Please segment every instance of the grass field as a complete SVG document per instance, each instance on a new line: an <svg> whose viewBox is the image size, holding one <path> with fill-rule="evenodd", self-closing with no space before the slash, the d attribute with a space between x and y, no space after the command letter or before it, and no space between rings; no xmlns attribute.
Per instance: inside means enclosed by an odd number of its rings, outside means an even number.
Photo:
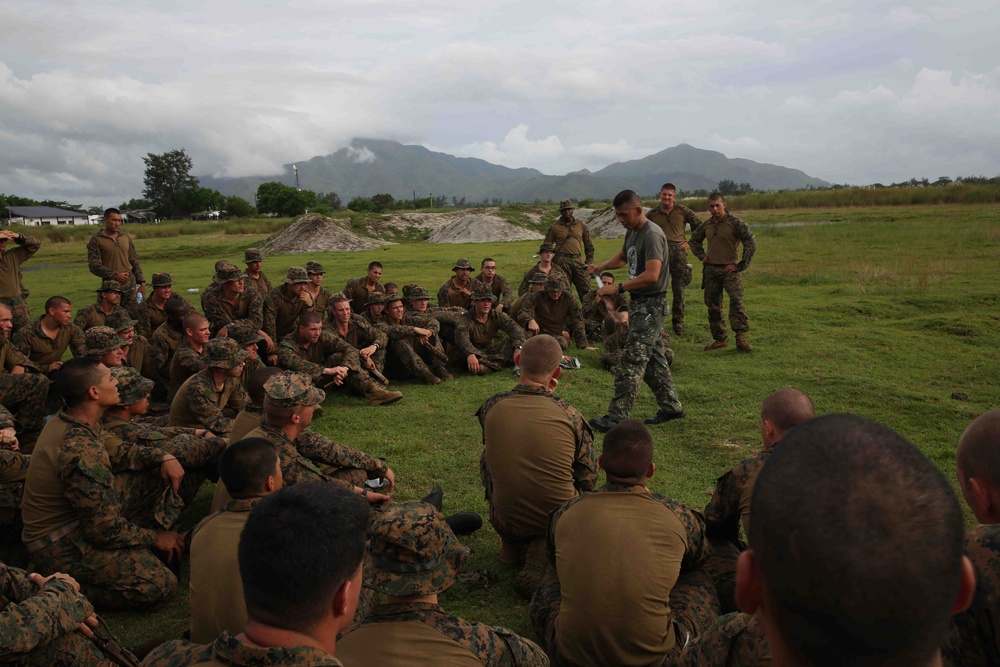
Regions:
<svg viewBox="0 0 1000 667"><path fill-rule="evenodd" d="M745 356L730 348L708 354L701 349L710 339L697 276L688 293L687 334L672 341L676 356L673 371L688 418L655 427L657 473L650 486L700 509L705 503L718 475L759 448L758 408L765 394L791 384L811 395L820 413L852 412L885 422L908 437L952 479L956 441L970 419L1000 404L1000 291L996 288L1000 254L1000 205L983 205L733 211L749 223L757 238L758 253L744 277L754 353ZM484 378L459 375L455 381L434 387L403 383L404 400L387 408L369 408L361 400L335 394L313 427L341 442L386 458L397 473L397 498L418 499L436 483L445 487L445 512L472 509L487 514L477 473L482 436L473 414L484 399L515 384L512 374L504 372ZM270 257L263 268L274 280L289 266L314 259L325 264L327 286L335 292L376 258L385 264L384 278L401 284L414 280L436 291L459 256L477 263L487 254L496 259L502 274L515 281L533 262L536 241L488 245L403 244L369 252ZM172 271L178 292L206 287L216 259L242 260L242 250L261 241L279 222L244 225L245 234L228 233L224 223L205 226L206 235L184 234L138 238L137 247L147 278L155 271ZM499 539L489 526L465 541L474 550L468 568L487 571L497 583L489 589L470 590L459 584L442 597L445 608L471 619L504 625L530 635L526 604L513 593L513 572L499 563ZM46 296L62 292L81 307L93 299L96 280L86 269L84 236L44 245L24 275L36 316ZM578 352L584 369L565 373L557 391L589 417L602 415L611 396L611 376L600 370L597 352ZM179 637L188 622L187 599L184 593L164 610L145 614L107 614L110 623L128 645L156 636ZM207 511L211 490L208 484L183 520L190 527ZM643 418L656 410L649 392L641 391L633 416ZM597 241L598 261L616 252L621 241Z"/></svg>

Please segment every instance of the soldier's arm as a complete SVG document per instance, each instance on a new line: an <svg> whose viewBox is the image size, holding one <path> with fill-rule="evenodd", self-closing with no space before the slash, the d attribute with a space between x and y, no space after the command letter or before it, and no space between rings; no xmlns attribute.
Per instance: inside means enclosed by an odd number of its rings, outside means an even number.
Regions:
<svg viewBox="0 0 1000 667"><path fill-rule="evenodd" d="M538 295L543 292L531 292L522 301L522 305L517 313L512 313L512 315L520 326L527 328L528 322L535 318L535 309L538 299Z"/></svg>
<svg viewBox="0 0 1000 667"><path fill-rule="evenodd" d="M568 318L571 330L571 334L575 341L578 349L583 349L589 346L589 342L586 335L585 327L580 307L577 301L570 296L572 304L570 310Z"/></svg>
<svg viewBox="0 0 1000 667"><path fill-rule="evenodd" d="M692 232L700 226L701 222L690 208L683 206L681 208L683 215L685 224L690 228Z"/></svg>
<svg viewBox="0 0 1000 667"><path fill-rule="evenodd" d="M39 588L29 577L27 572L0 564L0 596L11 601L0 613L0 660L6 663L10 660L15 662L33 650L75 630L83 621L95 613L89 601L66 580L54 577L50 578Z"/></svg>
<svg viewBox="0 0 1000 667"><path fill-rule="evenodd" d="M689 247L694 255L700 260L705 260L705 252L703 247L703 243L705 239L706 232L705 227L706 223L702 223L693 231L689 241Z"/></svg>
<svg viewBox="0 0 1000 667"><path fill-rule="evenodd" d="M209 322L213 332L218 330L230 324L230 318L221 301L220 293L213 292L211 293L206 292L203 296L202 301L202 307L204 315Z"/></svg>
<svg viewBox="0 0 1000 667"><path fill-rule="evenodd" d="M595 251L594 245L592 241L590 231L587 224L581 222L583 243L585 250L586 264L592 264L594 259Z"/></svg>
<svg viewBox="0 0 1000 667"><path fill-rule="evenodd" d="M130 263L132 266L132 273L135 279L137 285L141 284L145 282L144 276L137 256L133 239L129 235L129 247L128 254Z"/></svg>
<svg viewBox="0 0 1000 667"><path fill-rule="evenodd" d="M505 311L507 311L513 302L513 292L510 283L504 278L499 276L495 279L501 280L501 294L499 298L501 305L503 305Z"/></svg>
<svg viewBox="0 0 1000 667"><path fill-rule="evenodd" d="M137 323L135 329L136 334L146 337L147 339L151 337L152 333L148 310L147 301L144 301L139 309Z"/></svg>
<svg viewBox="0 0 1000 667"><path fill-rule="evenodd" d="M378 458L347 446L338 444L321 434L310 431L305 431L299 435L295 445L300 454L313 461L332 466L354 468L382 476L389 467Z"/></svg>
<svg viewBox="0 0 1000 667"><path fill-rule="evenodd" d="M276 333L276 305L272 296L269 294L264 298L263 311L263 320L261 329L274 341L277 346L278 343Z"/></svg>
<svg viewBox="0 0 1000 667"><path fill-rule="evenodd" d="M238 378L235 378L235 388L230 394L225 408L232 410L237 414L248 404L248 394ZM209 428L210 431L215 432L214 429ZM231 425L233 420L229 420Z"/></svg>
<svg viewBox="0 0 1000 667"><path fill-rule="evenodd" d="M259 330L263 328L264 320L265 301L262 295L250 286L246 291L251 294L246 321L251 322L254 327Z"/></svg>
<svg viewBox="0 0 1000 667"><path fill-rule="evenodd" d="M303 373L309 376L315 382L321 378L323 371L323 366L304 359L298 354L293 344L284 340L279 345L277 350L278 360L278 365L285 369Z"/></svg>
<svg viewBox="0 0 1000 667"><path fill-rule="evenodd" d="M737 265L737 270L741 272L748 268L756 249L755 238L748 225L741 220L738 226L738 234L742 244L742 255L741 260Z"/></svg>
<svg viewBox="0 0 1000 667"><path fill-rule="evenodd" d="M438 306L443 307L450 306L450 297L449 292L447 287L449 283L445 282L438 290L437 297Z"/></svg>
<svg viewBox="0 0 1000 667"><path fill-rule="evenodd" d="M576 449L572 469L572 473L574 481L574 487L580 492L593 491L596 487L598 479L598 467L592 431L588 423L578 411L573 408L569 415L573 424L576 441Z"/></svg>
<svg viewBox="0 0 1000 667"><path fill-rule="evenodd" d="M20 247L17 249L23 253L22 261L26 260L35 254L40 248L42 242L36 237L20 232L14 240Z"/></svg>
<svg viewBox="0 0 1000 667"><path fill-rule="evenodd" d="M456 325L455 332L455 343L459 350L465 358L471 355L477 355L481 352L472 344L470 335L469 324L463 316L462 320Z"/></svg>
<svg viewBox="0 0 1000 667"><path fill-rule="evenodd" d="M342 354L343 356L340 365L350 368L359 368L361 363L360 356L357 349L345 340L334 334L328 331L323 331L319 342L323 347L324 356L328 357L333 354Z"/></svg>
<svg viewBox="0 0 1000 667"><path fill-rule="evenodd" d="M531 269L527 272L526 272L519 283L517 292L519 297L524 296L528 292L530 285L529 281L533 274Z"/></svg>
<svg viewBox="0 0 1000 667"><path fill-rule="evenodd" d="M8 341L5 363L9 370L16 366L21 366L27 371L41 373L41 369L14 345Z"/></svg>
<svg viewBox="0 0 1000 667"><path fill-rule="evenodd" d="M742 489L736 476L730 471L717 478L715 490L711 498L705 506L703 514L706 525L706 535L711 539L735 542L740 539L740 501Z"/></svg>
<svg viewBox="0 0 1000 667"><path fill-rule="evenodd" d="M357 321L358 327L364 332L364 339L368 345L375 344L380 349L385 349L388 344L388 335L382 327L374 326L364 318L358 316Z"/></svg>
<svg viewBox="0 0 1000 667"><path fill-rule="evenodd" d="M0 483L23 482L26 478L27 470L30 464L31 456L19 452L6 449L0 449Z"/></svg>
<svg viewBox="0 0 1000 667"><path fill-rule="evenodd" d="M123 470L140 471L159 468L167 454L165 451L150 446L146 443L140 442L136 436L142 429L137 425L129 425L128 429L121 429L113 433L120 441L119 445L113 449L114 454L108 456L113 470Z"/></svg>
<svg viewBox="0 0 1000 667"><path fill-rule="evenodd" d="M704 516L698 511L691 508L680 502L658 494L654 494L654 498L674 513L685 528L688 544L681 563L682 571L688 571L700 567L708 555L708 543L706 539L706 526Z"/></svg>
<svg viewBox="0 0 1000 667"><path fill-rule="evenodd" d="M91 273L99 277L103 280L110 280L115 278L115 272L107 266L103 265L100 254L100 249L98 237L96 233L88 242L87 246L88 260L88 266Z"/></svg>
<svg viewBox="0 0 1000 667"><path fill-rule="evenodd" d="M227 435L231 431L233 420L224 416L221 408L215 403L216 397L211 387L199 382L193 382L189 385L189 408L203 427L220 436Z"/></svg>

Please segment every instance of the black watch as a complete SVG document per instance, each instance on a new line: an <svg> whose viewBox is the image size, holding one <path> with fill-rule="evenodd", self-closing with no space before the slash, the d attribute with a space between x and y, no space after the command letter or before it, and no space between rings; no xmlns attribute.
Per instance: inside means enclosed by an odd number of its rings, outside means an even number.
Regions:
<svg viewBox="0 0 1000 667"><path fill-rule="evenodd" d="M624 293L625 289L624 290L624 285L623 283L619 283L618 288L618 293L620 294Z"/></svg>

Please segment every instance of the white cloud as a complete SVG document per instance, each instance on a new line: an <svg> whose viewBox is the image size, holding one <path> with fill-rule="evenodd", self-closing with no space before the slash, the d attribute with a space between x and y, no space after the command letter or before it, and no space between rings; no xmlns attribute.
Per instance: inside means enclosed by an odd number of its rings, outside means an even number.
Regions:
<svg viewBox="0 0 1000 667"><path fill-rule="evenodd" d="M927 14L919 12L908 6L903 6L892 9L886 16L886 21L892 25L902 27L909 27L931 21L931 17Z"/></svg>
<svg viewBox="0 0 1000 667"><path fill-rule="evenodd" d="M851 24L852 20L850 15L845 13L837 13L832 14L801 18L783 18L776 20L774 24L786 31L800 32L805 31L828 30L845 27Z"/></svg>
<svg viewBox="0 0 1000 667"><path fill-rule="evenodd" d="M717 134L713 134L709 140L712 145L723 149L757 149L765 147L763 143L754 137L744 136L733 139L729 139Z"/></svg>
<svg viewBox="0 0 1000 667"><path fill-rule="evenodd" d="M475 157L510 167L519 167L539 161L546 162L563 154L564 148L559 136L551 135L539 140L530 140L527 135L530 128L522 123L510 130L501 142L487 141L470 143L452 150L453 154L464 157Z"/></svg>
<svg viewBox="0 0 1000 667"><path fill-rule="evenodd" d="M359 148L354 146L347 147L347 154L353 162L360 164L368 164L376 161L377 157L371 150L363 146Z"/></svg>
<svg viewBox="0 0 1000 667"><path fill-rule="evenodd" d="M815 102L813 98L807 95L793 95L784 100L783 105L785 108L802 110L811 108Z"/></svg>
<svg viewBox="0 0 1000 667"><path fill-rule="evenodd" d="M894 92L881 84L866 90L844 90L837 94L833 99L833 104L846 105L861 105L882 104L898 100L898 95Z"/></svg>
<svg viewBox="0 0 1000 667"><path fill-rule="evenodd" d="M953 72L928 69L924 68L916 76L912 88L901 100L900 107L903 111L913 114L922 114L934 112L948 112L957 118L959 114L966 116L971 113L984 113L992 118L994 123L1000 120L1000 67L989 74L956 77Z"/></svg>

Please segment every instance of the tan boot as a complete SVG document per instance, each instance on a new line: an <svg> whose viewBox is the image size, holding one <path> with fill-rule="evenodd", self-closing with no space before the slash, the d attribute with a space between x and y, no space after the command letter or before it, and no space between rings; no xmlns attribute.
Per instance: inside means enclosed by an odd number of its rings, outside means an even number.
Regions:
<svg viewBox="0 0 1000 667"><path fill-rule="evenodd" d="M428 371L421 373L417 376L422 382L426 384L433 385L439 384L443 381L441 379L428 370Z"/></svg>
<svg viewBox="0 0 1000 667"><path fill-rule="evenodd" d="M448 381L453 379L453 377L447 369L443 362L435 364L432 369L433 374L437 377L442 381Z"/></svg>
<svg viewBox="0 0 1000 667"><path fill-rule="evenodd" d="M366 393L366 396L372 406L390 404L400 400L403 396L401 392L397 391L391 391L373 382L369 387Z"/></svg>
<svg viewBox="0 0 1000 667"><path fill-rule="evenodd" d="M530 600L550 565L546 552L546 542L543 537L532 541L525 551L523 567L515 577L514 583L515 589L523 598Z"/></svg>
<svg viewBox="0 0 1000 667"><path fill-rule="evenodd" d="M749 352L753 349L750 343L746 340L744 332L738 332L736 335L736 346L739 351L745 352Z"/></svg>
<svg viewBox="0 0 1000 667"><path fill-rule="evenodd" d="M718 340L716 340L711 344L704 347L704 351L709 351L728 347L728 340L725 338Z"/></svg>

